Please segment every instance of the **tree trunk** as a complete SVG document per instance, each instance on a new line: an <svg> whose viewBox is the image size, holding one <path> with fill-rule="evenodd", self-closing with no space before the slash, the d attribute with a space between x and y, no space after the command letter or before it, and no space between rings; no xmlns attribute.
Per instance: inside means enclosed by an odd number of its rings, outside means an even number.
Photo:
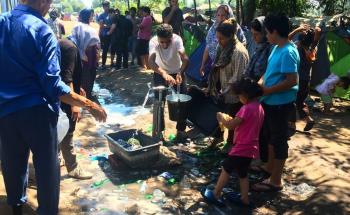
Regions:
<svg viewBox="0 0 350 215"><path fill-rule="evenodd" d="M345 10L346 5L348 0L343 0L342 3L342 7L341 12L343 13Z"/></svg>
<svg viewBox="0 0 350 215"><path fill-rule="evenodd" d="M243 7L243 2L242 1L244 0L239 0L240 2L240 10L241 20L243 21L240 22L238 23L242 24L242 22L244 22L245 19Z"/></svg>
<svg viewBox="0 0 350 215"><path fill-rule="evenodd" d="M260 3L260 5L259 5L262 10L262 15L266 16L268 12L267 9L267 0L261 0Z"/></svg>
<svg viewBox="0 0 350 215"><path fill-rule="evenodd" d="M247 0L245 1L244 2L244 14L243 25L247 25L248 26L255 17L256 5L256 0Z"/></svg>
<svg viewBox="0 0 350 215"><path fill-rule="evenodd" d="M236 19L237 23L240 23L240 15L239 4L239 0L236 0L236 6L235 4L236 10L236 18L237 20Z"/></svg>

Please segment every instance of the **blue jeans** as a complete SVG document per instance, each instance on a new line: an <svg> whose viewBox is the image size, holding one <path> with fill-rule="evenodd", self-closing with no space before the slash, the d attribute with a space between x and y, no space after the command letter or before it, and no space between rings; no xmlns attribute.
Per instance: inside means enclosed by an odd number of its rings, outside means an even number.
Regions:
<svg viewBox="0 0 350 215"><path fill-rule="evenodd" d="M37 184L37 197L39 206L37 212L40 215L54 215L58 213L60 175L58 159L57 126L57 122L58 116L45 105L38 105L15 112L0 118L1 158L2 169L7 195L7 201L10 206L19 205L23 204L27 201L26 190L28 179L28 162L29 152L31 151L33 155L33 160Z"/></svg>

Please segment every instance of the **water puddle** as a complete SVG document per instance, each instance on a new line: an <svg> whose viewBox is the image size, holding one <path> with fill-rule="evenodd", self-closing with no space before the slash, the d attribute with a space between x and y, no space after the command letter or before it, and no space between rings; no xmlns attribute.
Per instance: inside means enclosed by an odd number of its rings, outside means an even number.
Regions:
<svg viewBox="0 0 350 215"><path fill-rule="evenodd" d="M113 94L108 90L100 87L96 82L93 89L93 95L97 96L98 100L103 107L106 111L108 116L106 123L99 123L107 128L113 125L130 126L134 125L135 123L135 117L149 113L150 109L146 108L142 106L134 106L134 107L123 104L123 100L119 97Z"/></svg>
<svg viewBox="0 0 350 215"><path fill-rule="evenodd" d="M289 184L287 182L284 186L283 193L284 193L294 198L296 198L299 200L304 200L308 198L316 192L316 187L303 183L297 185L293 184Z"/></svg>

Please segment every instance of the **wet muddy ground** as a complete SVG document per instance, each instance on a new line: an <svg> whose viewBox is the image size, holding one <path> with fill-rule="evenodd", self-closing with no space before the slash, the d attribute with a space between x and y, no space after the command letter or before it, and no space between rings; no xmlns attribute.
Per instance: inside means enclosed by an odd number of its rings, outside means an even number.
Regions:
<svg viewBox="0 0 350 215"><path fill-rule="evenodd" d="M61 168L62 179L61 184L60 214L123 214L137 211L141 214L348 214L350 210L349 190L350 186L350 121L349 102L337 101L333 114L327 115L315 111L314 115L317 123L311 133L298 132L290 139L290 156L287 162L283 177L285 185L284 190L279 193L251 193L251 198L255 205L255 209L240 209L226 201L227 208L219 208L206 203L201 197L200 190L204 187L214 185L220 172L220 164L225 155L224 150L205 150L211 140L194 128L188 129L191 138L183 144L166 143L161 147L162 161L136 169L130 169L111 156L105 134L131 128L141 129L145 133L150 135L152 122L151 101L143 108L144 98L148 90L147 84L153 80L150 72L142 72L135 68L127 70L109 70L99 71L95 91L100 103L104 106L109 116L107 123L96 123L88 113L84 112L76 133L74 142L79 163L84 169L93 173L95 178L81 182L67 177L65 167ZM28 189L29 203L26 214L34 214L34 210L37 205L35 183L31 183L30 189ZM9 214L8 209L5 203L6 195L1 178L0 187L0 214ZM166 112L166 130L164 135L166 139L175 134L175 123L168 120ZM232 175L229 184L223 192L238 191L237 177ZM261 175L250 174L250 181L253 183L261 178ZM301 121L296 127L301 131L304 125Z"/></svg>

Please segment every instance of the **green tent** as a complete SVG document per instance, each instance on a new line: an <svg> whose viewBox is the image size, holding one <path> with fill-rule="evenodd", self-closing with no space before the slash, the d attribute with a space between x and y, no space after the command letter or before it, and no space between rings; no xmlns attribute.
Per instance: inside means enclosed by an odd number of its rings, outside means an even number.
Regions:
<svg viewBox="0 0 350 215"><path fill-rule="evenodd" d="M346 76L349 74L350 70L350 45L345 42L344 39L338 36L333 32L328 32L327 35L327 50L328 56L330 63L330 71L334 74L338 75L340 77ZM336 91L335 96L340 97L346 99L350 99L350 89L345 90L337 87Z"/></svg>

